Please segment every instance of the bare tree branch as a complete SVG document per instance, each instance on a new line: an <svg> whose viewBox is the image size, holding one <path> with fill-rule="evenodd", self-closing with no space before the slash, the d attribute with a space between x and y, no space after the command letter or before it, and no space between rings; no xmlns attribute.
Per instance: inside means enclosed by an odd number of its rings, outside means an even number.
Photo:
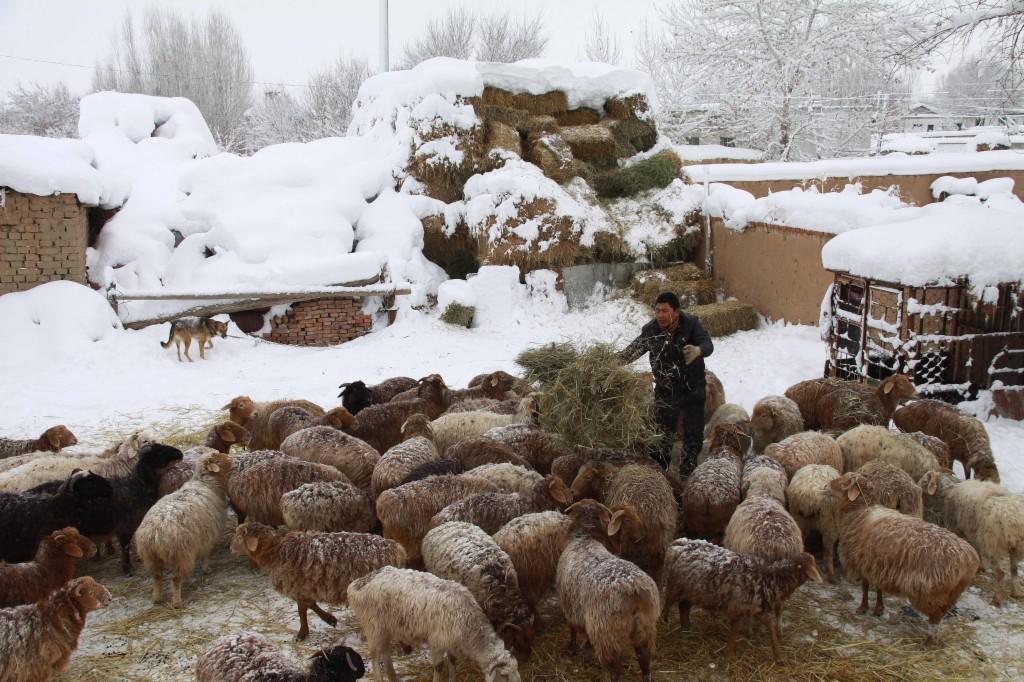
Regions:
<svg viewBox="0 0 1024 682"><path fill-rule="evenodd" d="M595 9L590 27L585 38L585 56L591 61L617 65L621 63L621 47L618 37L612 33L611 29L604 21L603 16Z"/></svg>

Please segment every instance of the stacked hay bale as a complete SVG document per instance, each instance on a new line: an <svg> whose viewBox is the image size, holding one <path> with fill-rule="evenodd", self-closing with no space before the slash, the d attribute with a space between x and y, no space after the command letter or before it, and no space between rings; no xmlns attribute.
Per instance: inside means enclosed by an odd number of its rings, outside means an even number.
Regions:
<svg viewBox="0 0 1024 682"><path fill-rule="evenodd" d="M408 171L411 176L422 184L426 194L447 203L461 199L463 187L468 178L479 172L486 156L485 141L485 126L478 124L466 127L455 125L438 118L418 122ZM461 102L456 106L467 106Z"/></svg>
<svg viewBox="0 0 1024 682"><path fill-rule="evenodd" d="M743 330L757 329L759 322L758 313L753 306L737 301L716 302L716 289L712 280L706 277L701 269L693 263L682 263L665 268L642 271L634 275L630 288L632 296L643 305L651 305L659 293L666 291L672 292L679 296L682 307L689 313L699 317L703 326L714 337L722 336Z"/></svg>

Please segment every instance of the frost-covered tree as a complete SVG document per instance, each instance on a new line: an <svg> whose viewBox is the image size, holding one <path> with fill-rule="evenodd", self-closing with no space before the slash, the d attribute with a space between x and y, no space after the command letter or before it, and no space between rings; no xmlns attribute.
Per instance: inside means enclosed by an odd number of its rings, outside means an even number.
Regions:
<svg viewBox="0 0 1024 682"><path fill-rule="evenodd" d="M483 61L512 62L522 59L541 56L549 40L543 30L544 22L541 14L525 15L517 19L510 12L478 13L463 6L449 8L442 16L429 18L422 33L404 44L402 57L399 61L399 68L408 69L430 58L443 56L461 59L475 59Z"/></svg>
<svg viewBox="0 0 1024 682"><path fill-rule="evenodd" d="M93 89L189 98L200 109L218 144L225 149L235 151L242 149L244 139L243 120L245 112L252 106L251 86L253 71L247 50L238 31L226 16L215 11L200 19L190 20L165 8L149 7L143 17L140 30L136 26L130 11L126 11L120 32L112 38L112 53L95 67Z"/></svg>
<svg viewBox="0 0 1024 682"><path fill-rule="evenodd" d="M714 132L742 144L764 149L769 158L786 159L823 157L846 151L849 141L878 116L879 96L894 91L894 58L905 38L899 6L894 0L704 0L700 2L673 0L661 8L662 30L646 35L639 44L639 57L654 77L662 104L662 123L668 134L683 138L690 131ZM864 92L865 81L876 84L873 93Z"/></svg>
<svg viewBox="0 0 1024 682"><path fill-rule="evenodd" d="M80 98L70 92L66 84L60 82L55 84L35 83L29 86L18 84L0 103L0 133L24 134L51 137L77 137L77 128L79 113L78 103Z"/></svg>
<svg viewBox="0 0 1024 682"><path fill-rule="evenodd" d="M1007 111L1019 109L1024 105L1024 91L1006 85L1020 78L1008 73L1010 67L1003 60L1001 55L984 54L971 56L962 60L939 80L935 101L942 109L955 116L979 116L995 118Z"/></svg>
<svg viewBox="0 0 1024 682"><path fill-rule="evenodd" d="M258 102L246 112L244 119L246 132L243 147L246 152L253 153L266 146L288 142L296 142L303 139L303 130L305 123L305 112L299 102L281 86L272 86L266 88Z"/></svg>
<svg viewBox="0 0 1024 682"><path fill-rule="evenodd" d="M587 59L591 61L617 65L621 63L621 46L618 38L605 22L601 13L595 10L590 26L586 34L584 50Z"/></svg>
<svg viewBox="0 0 1024 682"><path fill-rule="evenodd" d="M303 103L304 119L301 135L303 140L319 139L324 137L345 136L351 116L351 110L360 86L371 74L370 68L365 60L341 56L329 67L316 73L310 78L306 95Z"/></svg>

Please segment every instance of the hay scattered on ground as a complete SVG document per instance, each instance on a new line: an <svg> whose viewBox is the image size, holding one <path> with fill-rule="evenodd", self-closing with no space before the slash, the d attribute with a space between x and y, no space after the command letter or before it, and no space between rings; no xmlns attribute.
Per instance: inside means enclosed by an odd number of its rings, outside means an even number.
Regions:
<svg viewBox="0 0 1024 682"><path fill-rule="evenodd" d="M652 398L648 379L622 365L611 345L599 344L578 350L569 344L551 344L520 354L515 361L527 370L527 379L541 381L538 405L540 423L543 427L560 435L571 446L604 447L644 450L659 437L651 412Z"/></svg>
<svg viewBox="0 0 1024 682"><path fill-rule="evenodd" d="M697 316L704 327L712 337L724 336L739 331L756 329L759 324L759 315L753 306L737 301L727 301L725 302L689 307L686 312Z"/></svg>
<svg viewBox="0 0 1024 682"><path fill-rule="evenodd" d="M466 306L456 302L449 304L441 316L442 321L452 325L467 328L471 326L475 312L475 308L471 306Z"/></svg>

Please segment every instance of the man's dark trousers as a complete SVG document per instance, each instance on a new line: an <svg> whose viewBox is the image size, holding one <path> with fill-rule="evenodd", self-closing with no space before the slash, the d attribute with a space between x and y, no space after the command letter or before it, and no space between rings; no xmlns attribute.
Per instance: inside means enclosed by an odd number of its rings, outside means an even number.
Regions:
<svg viewBox="0 0 1024 682"><path fill-rule="evenodd" d="M697 457L703 445L705 386L701 385L696 390L678 394L656 387L654 409L657 426L663 435L661 441L652 450L652 455L664 469L668 467L671 448L675 435L682 432L683 447L679 473L683 476L689 476L697 464Z"/></svg>

